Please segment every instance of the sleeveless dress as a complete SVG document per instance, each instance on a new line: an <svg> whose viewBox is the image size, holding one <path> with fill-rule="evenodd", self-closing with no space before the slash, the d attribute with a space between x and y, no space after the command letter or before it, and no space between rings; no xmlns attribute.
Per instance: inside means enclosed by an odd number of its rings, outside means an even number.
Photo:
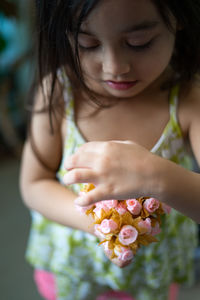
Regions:
<svg viewBox="0 0 200 300"><path fill-rule="evenodd" d="M95 237L87 233L60 225L50 221L35 211L31 212L32 218L32 222L26 256L27 260L36 268L47 270L54 273L58 290L57 295L57 300L94 300L98 294L102 293L111 289L116 290L123 290L128 292L138 300L167 300L168 286L173 282L191 284L193 280L193 267L194 251L197 244L197 224L187 217L173 209L171 213L163 217L162 224L162 231L158 236L159 242L150 244L148 247L141 247L135 257L133 263L126 267L121 269L109 261L105 255L102 249L98 244L99 240ZM169 108L170 118L160 138L151 151L156 154L172 161L186 168L193 169L193 160L186 151L180 127L177 119L178 89L176 85L171 91L169 99ZM64 98L66 102L67 132L63 152L63 158L58 172L57 177L61 184L64 184L62 178L65 173L64 164L64 159L74 153L85 141L76 126L74 118L74 104L73 97L68 79L64 72L60 71L59 77L64 86ZM76 184L67 187L79 194L82 184Z"/></svg>

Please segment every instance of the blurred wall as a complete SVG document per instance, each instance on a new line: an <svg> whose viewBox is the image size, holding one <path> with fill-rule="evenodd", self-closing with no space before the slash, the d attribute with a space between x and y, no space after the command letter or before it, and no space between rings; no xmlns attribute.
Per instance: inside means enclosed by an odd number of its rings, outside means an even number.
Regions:
<svg viewBox="0 0 200 300"><path fill-rule="evenodd" d="M34 71L34 55L33 51L34 41L34 33L32 24L34 23L34 12L33 7L34 1L24 0L1 0L0 3L0 156L7 154L15 155L19 156L25 134L26 115L25 104L33 81Z"/></svg>

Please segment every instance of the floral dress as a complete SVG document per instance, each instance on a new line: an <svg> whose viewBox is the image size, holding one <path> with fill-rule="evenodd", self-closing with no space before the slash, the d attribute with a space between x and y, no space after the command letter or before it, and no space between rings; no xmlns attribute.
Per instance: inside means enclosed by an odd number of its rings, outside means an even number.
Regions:
<svg viewBox="0 0 200 300"><path fill-rule="evenodd" d="M158 236L159 242L150 244L148 247L141 247L130 265L122 269L110 262L105 255L102 249L98 244L98 239L88 233L62 226L50 221L35 211L31 212L32 218L32 222L28 246L26 256L29 262L36 268L44 269L54 273L58 290L58 300L80 300L84 299L91 300L95 299L98 294L112 289L117 290L123 290L128 292L138 300L166 300L169 286L171 282L186 283L190 284L193 279L193 267L194 251L197 244L197 225L190 219L173 209L172 212L164 217L162 221L162 231ZM172 161L188 169L192 169L193 165L193 161L186 151L180 127L177 119L178 87L176 86L171 91L169 99L169 104L170 118L160 138L151 151L156 154ZM69 82L64 73L60 71L59 76L64 86L64 96L66 103L67 131L63 152L63 158L57 176L58 180L63 184L63 177L65 173L64 164L64 159L74 153L85 141L76 126L74 118L74 103ZM81 184L76 184L68 187L78 194L81 188Z"/></svg>

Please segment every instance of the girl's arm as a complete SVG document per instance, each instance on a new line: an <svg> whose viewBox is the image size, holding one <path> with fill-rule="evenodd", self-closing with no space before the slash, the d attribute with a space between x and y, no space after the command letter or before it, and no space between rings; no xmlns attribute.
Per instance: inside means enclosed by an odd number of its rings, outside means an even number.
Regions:
<svg viewBox="0 0 200 300"><path fill-rule="evenodd" d="M51 134L51 131L48 112L39 113L35 113L32 120L31 129L31 134L25 144L22 159L20 178L20 185L24 203L31 209L37 211L50 220L63 225L66 226L84 231L94 235L93 224L94 221L91 216L81 215L74 205L74 201L78 196L59 183L56 178L56 171L59 167L62 156L62 150L63 146L62 137L62 127L63 115L62 111L57 110L53 116L53 122L54 134ZM39 110L43 102L43 96L41 92L39 92L36 98L36 104L34 109ZM131 262L123 262L116 259L110 259L115 264L122 268ZM36 150L42 160L42 163L35 152ZM34 143L34 152L32 146L31 139Z"/></svg>
<svg viewBox="0 0 200 300"><path fill-rule="evenodd" d="M96 188L87 194L80 198L76 199L76 202L81 205L87 205L93 202L109 199L125 199L136 198L142 196L154 197L166 203L197 222L200 223L200 174L188 170L170 161L153 154L139 145L132 142L126 142L113 141L109 142L92 142L85 145L78 150L77 153L66 161L66 167L69 171L65 178L66 185L77 182L91 182L95 184ZM185 110L189 121L188 132L192 148L198 163L200 166L200 92L198 88L195 95L188 100L188 106Z"/></svg>
<svg viewBox="0 0 200 300"><path fill-rule="evenodd" d="M54 132L52 135L49 120L49 116L48 112L34 113L31 125L31 134L25 144L22 159L20 181L21 192L25 203L30 209L37 211L49 219L63 225L82 230L90 233L94 233L92 227L89 227L92 221L88 216L80 216L80 213L75 209L74 200L77 196L71 191L61 185L56 178L56 170L58 169L62 155L62 140L61 127L63 119L63 114L60 109L57 109L52 119L53 123ZM36 103L34 110L42 109L43 105L43 96L41 90L36 97ZM33 140L39 155L45 163L45 165L39 160L31 145L31 139Z"/></svg>

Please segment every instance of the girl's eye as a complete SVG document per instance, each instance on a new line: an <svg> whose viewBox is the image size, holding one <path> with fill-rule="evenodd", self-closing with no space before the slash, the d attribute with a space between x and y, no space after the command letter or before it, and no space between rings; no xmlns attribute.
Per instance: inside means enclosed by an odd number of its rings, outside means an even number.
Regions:
<svg viewBox="0 0 200 300"><path fill-rule="evenodd" d="M89 46L85 46L85 45L78 44L80 50L87 51L91 51L96 49L99 45L98 44Z"/></svg>
<svg viewBox="0 0 200 300"><path fill-rule="evenodd" d="M152 45L153 44L153 40L150 40L149 42L139 45L134 45L130 43L127 43L129 47L133 49L135 51L139 51L137 52L142 51L149 49Z"/></svg>

